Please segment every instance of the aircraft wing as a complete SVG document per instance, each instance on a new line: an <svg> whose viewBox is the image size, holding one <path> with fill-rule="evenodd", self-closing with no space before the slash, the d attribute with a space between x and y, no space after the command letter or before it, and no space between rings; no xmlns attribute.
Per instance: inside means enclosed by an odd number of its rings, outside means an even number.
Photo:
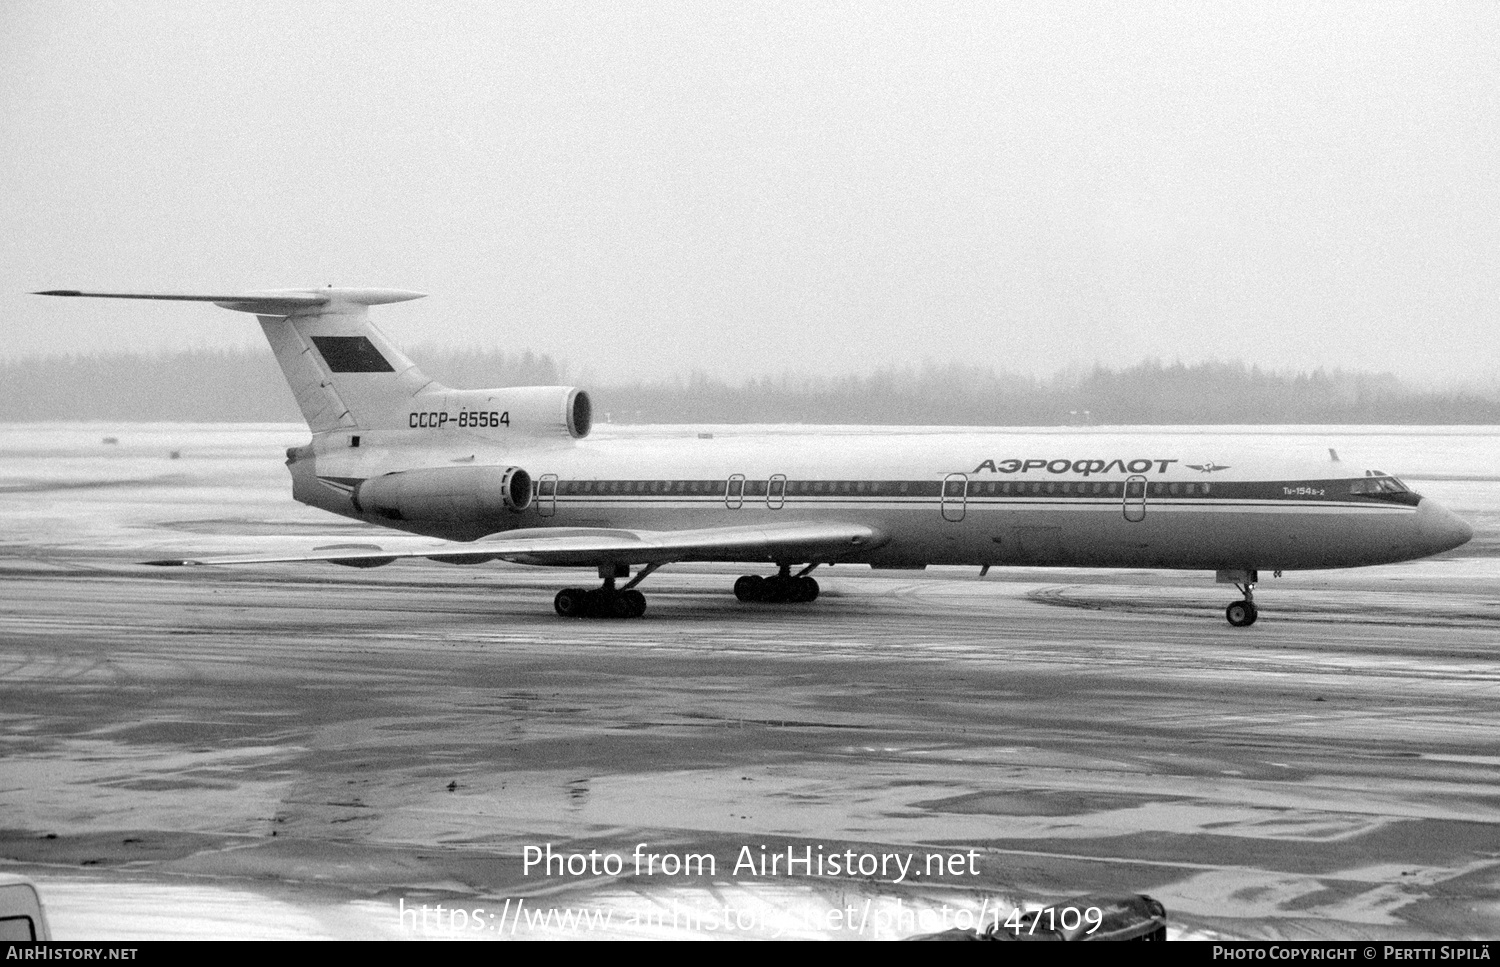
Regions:
<svg viewBox="0 0 1500 967"><path fill-rule="evenodd" d="M321 561L357 567L379 566L403 558L426 558L447 563L478 563L495 559L526 564L550 566L642 565L689 561L764 562L840 560L883 544L888 537L878 529L861 524L805 522L663 531L598 528L551 528L508 531L469 543L435 540L425 544L404 536L386 547L376 540L316 546L303 553L260 556L235 556L154 560L142 563L158 566L231 565Z"/></svg>

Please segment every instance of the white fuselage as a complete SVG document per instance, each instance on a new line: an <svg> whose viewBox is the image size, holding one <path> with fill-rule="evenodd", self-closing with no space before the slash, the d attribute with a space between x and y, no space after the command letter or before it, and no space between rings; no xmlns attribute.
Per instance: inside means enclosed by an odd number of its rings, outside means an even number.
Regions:
<svg viewBox="0 0 1500 967"><path fill-rule="evenodd" d="M324 434L289 460L299 500L334 512L417 533L465 541L515 529L599 528L665 531L802 521L851 523L873 527L883 539L837 558L886 568L949 564L1225 569L1294 569L1363 566L1423 557L1462 544L1473 532L1460 518L1393 481L1338 462L1256 463L1214 446L1216 462L1149 438L1129 435L935 431L719 433L705 440L691 427L601 439L504 440L504 432L469 432L446 426L366 435L356 447L345 434ZM529 507L440 520L394 520L361 508L353 494L360 481L414 469L467 466L521 467L532 477L534 497ZM703 553L686 559L767 561L770 556Z"/></svg>

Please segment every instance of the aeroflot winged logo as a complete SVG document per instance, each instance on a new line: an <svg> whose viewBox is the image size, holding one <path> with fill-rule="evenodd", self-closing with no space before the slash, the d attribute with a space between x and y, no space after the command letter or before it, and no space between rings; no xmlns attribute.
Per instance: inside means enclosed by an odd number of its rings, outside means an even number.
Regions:
<svg viewBox="0 0 1500 967"><path fill-rule="evenodd" d="M1061 458L1052 460L1035 458L1023 460L1013 458L996 461L988 459L980 463L971 473L976 474L984 472L1007 474L1043 471L1053 474L1068 474L1086 476L1098 473L1118 472L1134 474L1142 474L1150 472L1165 473L1169 465L1177 463L1178 459L1142 458L1127 461L1120 459L1108 461L1100 459L1077 459Z"/></svg>
<svg viewBox="0 0 1500 967"><path fill-rule="evenodd" d="M1231 468L1226 465L1220 465L1210 461L1206 463L1198 465L1186 465L1188 468L1197 470L1204 473L1210 473Z"/></svg>

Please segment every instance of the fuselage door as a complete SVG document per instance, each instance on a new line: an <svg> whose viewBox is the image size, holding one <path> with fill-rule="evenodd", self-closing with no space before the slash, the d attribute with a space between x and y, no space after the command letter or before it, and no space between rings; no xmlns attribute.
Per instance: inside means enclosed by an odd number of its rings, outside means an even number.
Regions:
<svg viewBox="0 0 1500 967"><path fill-rule="evenodd" d="M746 478L744 474L734 474L729 477L726 483L725 500L727 509L739 509L743 502L745 482Z"/></svg>
<svg viewBox="0 0 1500 967"><path fill-rule="evenodd" d="M1146 504L1147 482L1145 477L1137 475L1128 478L1125 484L1123 508L1124 519L1131 522L1140 522L1144 520L1146 513Z"/></svg>
<svg viewBox="0 0 1500 967"><path fill-rule="evenodd" d="M539 516L544 517L552 517L555 513L558 478L556 474L544 474L537 481L536 503Z"/></svg>
<svg viewBox="0 0 1500 967"><path fill-rule="evenodd" d="M784 505L787 477L783 474L774 474L769 479L767 484L766 501L768 509L779 509Z"/></svg>
<svg viewBox="0 0 1500 967"><path fill-rule="evenodd" d="M963 473L951 473L944 478L941 493L941 507L943 518L951 522L961 521L965 518L966 507L967 475Z"/></svg>

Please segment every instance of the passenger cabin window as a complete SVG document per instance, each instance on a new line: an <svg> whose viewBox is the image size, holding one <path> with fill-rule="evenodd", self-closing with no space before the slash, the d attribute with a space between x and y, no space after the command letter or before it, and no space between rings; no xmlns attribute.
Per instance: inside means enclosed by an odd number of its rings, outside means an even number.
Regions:
<svg viewBox="0 0 1500 967"><path fill-rule="evenodd" d="M952 479L940 481L912 481L826 480L822 481L752 480L735 477L725 480L572 480L533 484L533 494L581 495L690 494L709 496L780 497L792 495L846 495L851 498L896 495L950 500L971 496L1011 496L1044 495L1074 497L1116 497L1122 493L1135 500L1147 496L1209 496L1213 487L1205 482L1162 482L1132 481L1126 484L1093 480L983 481ZM1393 476L1373 475L1347 481L1351 495L1389 495L1410 493L1407 487Z"/></svg>

